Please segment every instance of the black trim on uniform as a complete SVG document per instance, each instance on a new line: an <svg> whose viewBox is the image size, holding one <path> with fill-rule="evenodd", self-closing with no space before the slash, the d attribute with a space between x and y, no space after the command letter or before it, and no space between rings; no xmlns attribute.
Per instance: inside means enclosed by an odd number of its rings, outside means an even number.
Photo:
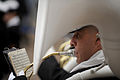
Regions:
<svg viewBox="0 0 120 80"><path fill-rule="evenodd" d="M44 61L42 63L40 66L38 73L38 74L41 79L42 80L64 80L68 78L69 77L70 77L75 74L79 72L81 72L89 69L92 68L99 66L101 64L97 65L91 67L85 68L75 71L71 73L69 73L63 69L59 67L61 66L59 65L54 57L55 56L52 56L48 58Z"/></svg>

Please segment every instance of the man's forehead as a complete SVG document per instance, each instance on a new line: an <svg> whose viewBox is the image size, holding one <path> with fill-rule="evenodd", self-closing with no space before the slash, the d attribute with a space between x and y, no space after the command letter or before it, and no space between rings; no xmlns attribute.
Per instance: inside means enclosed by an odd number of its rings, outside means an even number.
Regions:
<svg viewBox="0 0 120 80"><path fill-rule="evenodd" d="M85 30L77 30L79 31L75 31L74 34L77 33L81 34L85 32Z"/></svg>
<svg viewBox="0 0 120 80"><path fill-rule="evenodd" d="M88 35L88 29L86 28L82 29L84 28L77 30L72 33L75 34L80 34L81 35L87 33Z"/></svg>

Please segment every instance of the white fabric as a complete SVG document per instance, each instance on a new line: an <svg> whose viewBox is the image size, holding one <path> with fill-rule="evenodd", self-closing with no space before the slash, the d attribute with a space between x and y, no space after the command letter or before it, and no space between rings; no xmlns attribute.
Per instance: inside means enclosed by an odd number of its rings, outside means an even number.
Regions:
<svg viewBox="0 0 120 80"><path fill-rule="evenodd" d="M11 72L9 76L8 80L12 80L16 77L13 75L13 72ZM23 70L19 72L18 76L25 75Z"/></svg>
<svg viewBox="0 0 120 80"><path fill-rule="evenodd" d="M12 80L16 77L13 75L13 72L11 72L9 76L8 80Z"/></svg>
<svg viewBox="0 0 120 80"><path fill-rule="evenodd" d="M18 26L20 23L20 18L17 16L14 17L8 21L7 26L9 28L13 26Z"/></svg>
<svg viewBox="0 0 120 80"><path fill-rule="evenodd" d="M79 69L90 67L103 63L105 60L104 53L103 55L103 50L100 50L94 54L91 58L86 61L82 62L75 67L73 68L71 72L75 71Z"/></svg>
<svg viewBox="0 0 120 80"><path fill-rule="evenodd" d="M96 72L94 73L92 73L92 70L94 70L98 68L99 67L92 68L88 70L84 71L80 73L78 73L66 79L67 80L87 80L93 78L97 78L102 77L100 78L105 77L107 77L114 76L114 75L108 65L106 66L105 66Z"/></svg>

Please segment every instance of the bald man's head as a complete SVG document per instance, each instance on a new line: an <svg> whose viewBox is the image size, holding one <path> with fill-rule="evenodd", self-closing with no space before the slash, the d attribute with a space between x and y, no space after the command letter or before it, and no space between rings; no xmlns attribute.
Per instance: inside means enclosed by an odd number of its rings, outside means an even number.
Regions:
<svg viewBox="0 0 120 80"><path fill-rule="evenodd" d="M86 26L85 26L81 28L80 29L75 31L73 36L71 40L71 45L75 47L75 54L77 58L77 62L80 63L83 61L87 60L94 54L99 50L101 49L101 45L100 40L99 41L96 35L99 31L98 31L97 27L96 27L92 25L88 25Z"/></svg>

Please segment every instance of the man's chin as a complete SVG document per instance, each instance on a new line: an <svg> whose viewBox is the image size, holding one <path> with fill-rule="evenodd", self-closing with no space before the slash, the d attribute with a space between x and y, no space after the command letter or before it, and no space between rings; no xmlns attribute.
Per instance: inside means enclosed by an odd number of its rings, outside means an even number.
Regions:
<svg viewBox="0 0 120 80"><path fill-rule="evenodd" d="M78 59L76 60L77 64L81 64L80 63Z"/></svg>
<svg viewBox="0 0 120 80"><path fill-rule="evenodd" d="M75 51L74 54L77 58L77 56L78 52Z"/></svg>

